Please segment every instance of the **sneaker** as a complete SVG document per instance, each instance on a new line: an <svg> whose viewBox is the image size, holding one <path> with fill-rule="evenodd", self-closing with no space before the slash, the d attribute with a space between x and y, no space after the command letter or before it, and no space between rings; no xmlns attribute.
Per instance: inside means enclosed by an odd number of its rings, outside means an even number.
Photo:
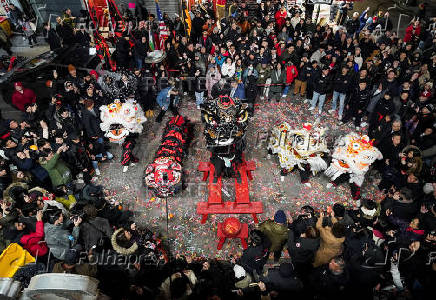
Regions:
<svg viewBox="0 0 436 300"><path fill-rule="evenodd" d="M307 182L305 183L304 184L304 185L310 188L312 187L310 183L311 182Z"/></svg>
<svg viewBox="0 0 436 300"><path fill-rule="evenodd" d="M183 92L183 95L186 96L189 94L187 92Z"/></svg>
<svg viewBox="0 0 436 300"><path fill-rule="evenodd" d="M360 208L361 206L361 201L360 200L356 200L355 202L357 207Z"/></svg>
<svg viewBox="0 0 436 300"><path fill-rule="evenodd" d="M318 111L318 114L321 115L322 115L322 111Z"/></svg>
<svg viewBox="0 0 436 300"><path fill-rule="evenodd" d="M342 115L339 115L338 120L341 121L342 121L342 117L343 119Z"/></svg>
<svg viewBox="0 0 436 300"><path fill-rule="evenodd" d="M260 96L260 100L264 100L266 98L264 96Z"/></svg>
<svg viewBox="0 0 436 300"><path fill-rule="evenodd" d="M99 169L95 169L95 174L96 176L100 176L101 174Z"/></svg>
<svg viewBox="0 0 436 300"><path fill-rule="evenodd" d="M307 100L306 98L304 101L305 104L309 102L308 98Z"/></svg>
<svg viewBox="0 0 436 300"><path fill-rule="evenodd" d="M123 173L126 173L128 170L128 166L124 166L123 169Z"/></svg>
<svg viewBox="0 0 436 300"><path fill-rule="evenodd" d="M136 166L136 163L131 163L130 166Z"/></svg>
<svg viewBox="0 0 436 300"><path fill-rule="evenodd" d="M344 124L341 120L340 122L339 120L338 125L343 125Z"/></svg>
<svg viewBox="0 0 436 300"><path fill-rule="evenodd" d="M282 98L286 98L288 96L286 95L282 95Z"/></svg>
<svg viewBox="0 0 436 300"><path fill-rule="evenodd" d="M361 125L361 127L365 127L369 124L366 122L362 122Z"/></svg>
<svg viewBox="0 0 436 300"><path fill-rule="evenodd" d="M326 186L327 189L329 189L333 187L333 185L330 181Z"/></svg>
<svg viewBox="0 0 436 300"><path fill-rule="evenodd" d="M354 128L358 131L361 129L359 128L361 127L357 126Z"/></svg>
<svg viewBox="0 0 436 300"><path fill-rule="evenodd" d="M337 110L331 109L327 111L329 112L328 113L332 114Z"/></svg>
<svg viewBox="0 0 436 300"><path fill-rule="evenodd" d="M200 110L200 105L197 105L197 110Z"/></svg>
<svg viewBox="0 0 436 300"><path fill-rule="evenodd" d="M316 108L312 106L307 110L311 111L315 109Z"/></svg>

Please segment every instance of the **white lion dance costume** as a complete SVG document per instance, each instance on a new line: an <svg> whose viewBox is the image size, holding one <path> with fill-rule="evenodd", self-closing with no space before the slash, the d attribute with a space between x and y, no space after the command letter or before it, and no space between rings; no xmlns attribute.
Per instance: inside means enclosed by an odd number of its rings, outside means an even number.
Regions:
<svg viewBox="0 0 436 300"><path fill-rule="evenodd" d="M328 151L325 135L326 129L318 126L314 126L309 123L303 124L303 128L298 130L292 129L288 123L284 122L272 128L271 136L269 140L268 148L269 154L278 154L281 170L281 175L284 176L293 171L296 166L300 174L301 182L310 187L309 178L311 172L315 174L326 169L327 165L323 157Z"/></svg>
<svg viewBox="0 0 436 300"><path fill-rule="evenodd" d="M360 188L364 180L365 175L371 165L375 160L379 160L383 158L382 154L377 148L373 146L373 142L365 135L360 135L355 133L351 133L338 139L332 156L332 162L324 174L329 177L331 181L328 185L328 187L335 186L348 180L350 184L352 195L354 200L360 200Z"/></svg>
<svg viewBox="0 0 436 300"><path fill-rule="evenodd" d="M105 136L108 137L111 142L119 143L123 143L126 137L131 133L142 133L143 128L142 124L147 120L141 107L133 99L128 99L125 103L121 103L119 100L115 100L114 102L108 105L104 105L100 107L100 117L102 121L100 125L101 130L105 132Z"/></svg>

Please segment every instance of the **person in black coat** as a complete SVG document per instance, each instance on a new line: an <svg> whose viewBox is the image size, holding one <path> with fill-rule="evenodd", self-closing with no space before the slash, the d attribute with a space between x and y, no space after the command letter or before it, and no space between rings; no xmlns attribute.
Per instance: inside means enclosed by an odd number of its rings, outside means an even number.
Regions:
<svg viewBox="0 0 436 300"><path fill-rule="evenodd" d="M212 39L208 36L208 32L205 30L204 30L201 37L199 39L199 44L204 47L206 48L206 52L209 54L212 48L212 43L213 45Z"/></svg>
<svg viewBox="0 0 436 300"><path fill-rule="evenodd" d="M117 66L117 69L125 69L129 67L131 53L130 52L130 46L128 41L127 41L125 36L121 36L117 41L116 46L116 53L115 57Z"/></svg>
<svg viewBox="0 0 436 300"><path fill-rule="evenodd" d="M205 22L203 18L202 19L201 14L198 10L196 13L195 11L195 16L192 22L191 39L194 44L196 44L198 41L199 37L200 37L202 32L202 28Z"/></svg>
<svg viewBox="0 0 436 300"><path fill-rule="evenodd" d="M50 47L50 50L53 51L62 47L60 38L59 37L55 29L51 28L49 24L50 23L44 23L44 35L46 40Z"/></svg>
<svg viewBox="0 0 436 300"><path fill-rule="evenodd" d="M53 187L52 186L51 181L48 172L44 168L31 157L29 149L26 149L22 147L16 152L16 156L12 160L17 167L21 171L27 171L31 173L33 179L35 184L49 190Z"/></svg>
<svg viewBox="0 0 436 300"><path fill-rule="evenodd" d="M313 79L313 96L311 101L309 111L314 110L318 105L318 113L321 114L326 97L328 91L331 83L331 79L329 74L330 70L328 66L324 66L321 73L315 73L315 76L311 79Z"/></svg>
<svg viewBox="0 0 436 300"><path fill-rule="evenodd" d="M79 173L83 173L83 179L85 183L89 183L91 179L90 171L92 167L90 158L88 154L87 150L80 139L79 135L73 132L69 137L69 142L68 144L69 148L65 155L65 161L70 165L74 175L76 177Z"/></svg>
<svg viewBox="0 0 436 300"><path fill-rule="evenodd" d="M121 100L125 100L129 98L132 98L135 94L135 81L129 78L128 73L124 73L121 75L121 79L116 82L116 86L119 90L119 94L118 96Z"/></svg>
<svg viewBox="0 0 436 300"><path fill-rule="evenodd" d="M338 111L339 120L342 120L345 100L350 88L351 80L351 76L348 74L350 73L348 67L344 66L341 70L341 73L338 73L333 80L333 91L332 108L328 111L331 113L335 112L337 107L337 100L339 100L339 113Z"/></svg>
<svg viewBox="0 0 436 300"><path fill-rule="evenodd" d="M381 122L384 118L387 120L392 120L391 115L394 111L395 107L392 98L392 93L388 90L384 95L378 102L370 118L368 132L373 132L373 130L379 126Z"/></svg>
<svg viewBox="0 0 436 300"><path fill-rule="evenodd" d="M381 154L382 152L384 162L384 166L389 166L393 168L399 168L400 160L400 154L404 147L401 134L398 132L393 132L390 139L386 139L383 143L381 143L379 147Z"/></svg>
<svg viewBox="0 0 436 300"><path fill-rule="evenodd" d="M90 155L95 167L95 163L98 159L103 161L107 159L112 159L113 155L108 151L106 151L103 138L104 134L99 126L101 122L98 111L94 106L94 102L91 100L84 100L84 106L85 106L82 110L82 119L83 129L86 134L87 140L93 148L89 150L94 154Z"/></svg>
<svg viewBox="0 0 436 300"><path fill-rule="evenodd" d="M296 236L294 230L289 230L288 239L287 246L288 244L288 250L294 266L298 274L302 279L306 278L306 277L312 268L312 264L314 260L315 254L319 247L320 243L319 238L319 234L314 227L309 226L306 231L299 236Z"/></svg>
<svg viewBox="0 0 436 300"><path fill-rule="evenodd" d="M94 106L94 102L91 100L85 100L84 106L85 104L85 106L82 110L82 121L84 132L85 132L88 139L96 139L101 138L103 137L103 133L100 128L100 125L101 121L99 117L99 113L95 107Z"/></svg>
<svg viewBox="0 0 436 300"><path fill-rule="evenodd" d="M293 265L290 263L282 263L278 268L270 269L268 270L268 274L264 277L263 275L261 278L261 282L265 283L268 291L274 291L278 293L281 299L291 299L285 297L290 297L301 291L303 288L303 284L301 280L297 277Z"/></svg>
<svg viewBox="0 0 436 300"><path fill-rule="evenodd" d="M350 276L350 284L348 288L348 294L352 296L354 300L364 300L373 298L373 294L374 288L383 281L380 275L380 269L373 265L367 265L367 262L373 258L368 258L365 252L363 256L360 252L351 257L349 261L348 267ZM383 255L381 259L384 259Z"/></svg>
<svg viewBox="0 0 436 300"><path fill-rule="evenodd" d="M134 55L136 64L136 68L140 70L142 69L145 57L147 56L148 44L147 39L145 36L141 36L140 39L135 42Z"/></svg>
<svg viewBox="0 0 436 300"><path fill-rule="evenodd" d="M75 38L75 34L71 26L65 24L64 25L62 20L59 16L56 20L57 24L56 27L56 31L59 37L61 38L62 42L64 48L68 48L73 45L76 41Z"/></svg>
<svg viewBox="0 0 436 300"><path fill-rule="evenodd" d="M316 84L316 77L320 76L321 70L319 67L318 62L314 60L314 61L311 62L311 66L310 71L308 68L307 72L308 72L306 76L307 80L307 86L306 99L304 103L310 102L313 96L314 85Z"/></svg>
<svg viewBox="0 0 436 300"><path fill-rule="evenodd" d="M261 274L264 266L268 259L269 250L271 243L267 237L259 230L252 230L249 235L249 248L245 249L238 263L240 265L244 268L244 270L253 275L255 271L257 274Z"/></svg>
<svg viewBox="0 0 436 300"><path fill-rule="evenodd" d="M82 25L80 28L80 30L76 32L76 39L77 43L81 45L83 47L89 48L89 47L91 40L89 33L85 31L85 27Z"/></svg>
<svg viewBox="0 0 436 300"><path fill-rule="evenodd" d="M340 257L333 257L329 263L321 266L313 271L310 275L310 290L314 295L316 299L337 299L346 299L345 291L349 283L349 272L346 266L344 259Z"/></svg>
<svg viewBox="0 0 436 300"><path fill-rule="evenodd" d="M361 120L365 113L371 96L369 88L367 88L367 83L365 80L361 80L358 87L352 92L350 102L346 106L347 111L345 116L342 122L346 123L352 118L354 118L354 123L356 130L360 130Z"/></svg>

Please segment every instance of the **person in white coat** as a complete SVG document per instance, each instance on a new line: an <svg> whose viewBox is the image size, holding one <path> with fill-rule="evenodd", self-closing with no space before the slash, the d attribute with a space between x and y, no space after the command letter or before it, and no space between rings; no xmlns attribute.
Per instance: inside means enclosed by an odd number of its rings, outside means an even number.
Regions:
<svg viewBox="0 0 436 300"><path fill-rule="evenodd" d="M221 67L221 71L222 77L226 78L230 78L234 76L235 72L235 64L232 59L233 58L228 57Z"/></svg>

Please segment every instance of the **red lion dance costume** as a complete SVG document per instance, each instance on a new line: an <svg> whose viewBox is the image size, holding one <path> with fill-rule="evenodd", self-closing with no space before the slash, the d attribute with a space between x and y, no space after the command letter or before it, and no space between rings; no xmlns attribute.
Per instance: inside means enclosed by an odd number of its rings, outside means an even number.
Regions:
<svg viewBox="0 0 436 300"><path fill-rule="evenodd" d="M168 122L164 131L161 144L156 153L154 161L148 165L145 171L144 181L147 187L151 188L157 197L166 197L174 195L182 189L182 166L181 162L186 151L189 128L190 127L186 119L179 115L172 118Z"/></svg>

